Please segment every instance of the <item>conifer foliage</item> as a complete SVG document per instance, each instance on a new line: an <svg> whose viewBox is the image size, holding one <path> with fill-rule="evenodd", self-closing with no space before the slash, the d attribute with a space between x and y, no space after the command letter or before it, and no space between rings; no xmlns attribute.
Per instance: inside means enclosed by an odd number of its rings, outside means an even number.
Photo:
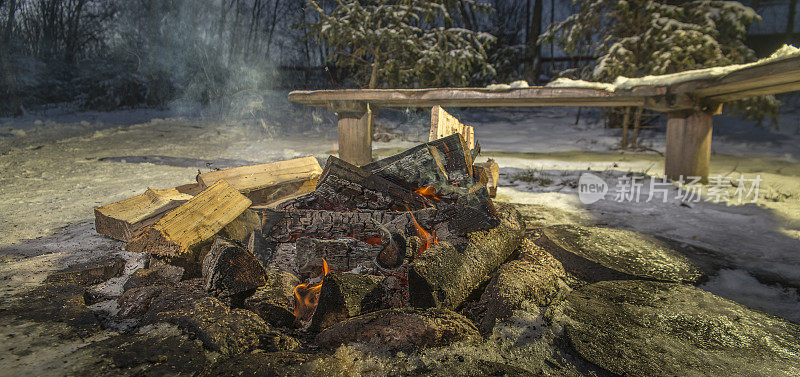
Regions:
<svg viewBox="0 0 800 377"><path fill-rule="evenodd" d="M476 78L494 74L494 68L487 60L486 48L496 40L491 34L456 26L454 14L457 7L465 6L464 1L444 0L338 0L335 8L327 12L317 1L311 0L308 5L319 15L319 20L309 25L313 34L326 44L330 50L329 60L340 67L353 69L360 84L369 88L388 87L413 87L464 86ZM475 0L466 0L473 11L486 12L492 11L490 6Z"/></svg>

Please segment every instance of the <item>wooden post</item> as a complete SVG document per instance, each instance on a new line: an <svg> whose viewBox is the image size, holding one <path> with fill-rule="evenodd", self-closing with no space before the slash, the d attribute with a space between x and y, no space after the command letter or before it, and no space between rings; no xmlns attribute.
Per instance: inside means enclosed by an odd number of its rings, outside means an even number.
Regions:
<svg viewBox="0 0 800 377"><path fill-rule="evenodd" d="M345 102L339 102L332 104L333 109L338 117L338 127L339 157L342 159L355 165L363 165L372 161L372 136L373 114L368 103L364 102L358 102L349 101Z"/></svg>
<svg viewBox="0 0 800 377"><path fill-rule="evenodd" d="M626 150L628 146L628 134L630 119L631 111L631 107L625 107L624 117L623 117L621 145L620 146L622 150Z"/></svg>
<svg viewBox="0 0 800 377"><path fill-rule="evenodd" d="M701 183L707 183L710 163L710 153L713 116L707 112L687 110L668 112L665 171L666 177L672 180L679 180L682 176L685 181L689 177L701 177Z"/></svg>

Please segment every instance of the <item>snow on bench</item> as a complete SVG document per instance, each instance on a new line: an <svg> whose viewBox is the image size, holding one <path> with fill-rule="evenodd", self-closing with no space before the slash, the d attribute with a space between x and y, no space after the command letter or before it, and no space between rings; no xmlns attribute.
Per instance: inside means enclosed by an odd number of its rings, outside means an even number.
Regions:
<svg viewBox="0 0 800 377"><path fill-rule="evenodd" d="M495 85L485 88L378 89L361 89L294 91L289 94L289 100L302 104L332 109L338 116L339 153L341 158L355 164L365 164L371 161L373 109L384 107L454 107L551 106L640 107L668 113L665 176L676 181L681 177L698 176L705 182L708 177L713 116L720 113L723 103L760 95L775 94L800 90L800 52L797 48L786 45L767 58L751 63L687 71L673 74L638 78L619 77L614 83L596 83L577 80L559 79L543 87L517 87L505 85Z"/></svg>

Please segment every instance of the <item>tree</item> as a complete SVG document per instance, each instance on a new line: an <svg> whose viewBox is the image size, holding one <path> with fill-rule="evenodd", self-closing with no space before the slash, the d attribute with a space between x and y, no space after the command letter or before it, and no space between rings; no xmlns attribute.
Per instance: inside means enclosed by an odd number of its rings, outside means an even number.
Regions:
<svg viewBox="0 0 800 377"><path fill-rule="evenodd" d="M582 78L595 81L611 82L618 76L637 77L673 73L688 70L749 62L756 59L755 53L744 44L747 27L752 23L761 19L754 10L737 2L700 0L692 1L670 0L576 0L578 11L562 22L550 26L539 41L545 43L555 43L571 54L590 53L598 57L595 65L582 73ZM770 115L775 121L780 104L772 95L737 102L733 107L744 115L760 120Z"/></svg>
<svg viewBox="0 0 800 377"><path fill-rule="evenodd" d="M464 23L475 28L474 12L491 10L488 5L474 0L449 1L439 0L338 0L338 4L330 13L323 9L317 1L311 0L308 5L319 15L319 20L309 25L312 33L330 47L329 59L340 67L353 69L359 82L369 88L376 88L380 86L398 87L431 86L464 86L478 75L494 75L494 68L487 61L486 47L496 40L491 34L453 26L454 20L452 9L460 8L460 16Z"/></svg>

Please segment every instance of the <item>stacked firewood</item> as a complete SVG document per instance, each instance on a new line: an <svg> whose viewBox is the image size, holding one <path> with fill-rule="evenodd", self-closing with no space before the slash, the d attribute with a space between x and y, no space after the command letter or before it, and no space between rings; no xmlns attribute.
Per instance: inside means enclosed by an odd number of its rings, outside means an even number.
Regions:
<svg viewBox="0 0 800 377"><path fill-rule="evenodd" d="M126 250L151 255L151 265L170 266L170 271L180 270L178 279L202 278L204 290L234 306L252 310L274 325L308 327L320 331L348 318L383 309L405 307L427 308L434 307L456 310L521 244L525 228L518 211L506 206L496 206L491 199L497 184L497 165L492 161L481 164L473 163L479 148L473 134L443 110L434 109L437 124L451 125L450 131L431 131L431 141L366 165L356 166L330 155L323 169L314 156L199 174L196 183L165 190L149 190L142 195L95 209L97 232L126 242Z"/></svg>

